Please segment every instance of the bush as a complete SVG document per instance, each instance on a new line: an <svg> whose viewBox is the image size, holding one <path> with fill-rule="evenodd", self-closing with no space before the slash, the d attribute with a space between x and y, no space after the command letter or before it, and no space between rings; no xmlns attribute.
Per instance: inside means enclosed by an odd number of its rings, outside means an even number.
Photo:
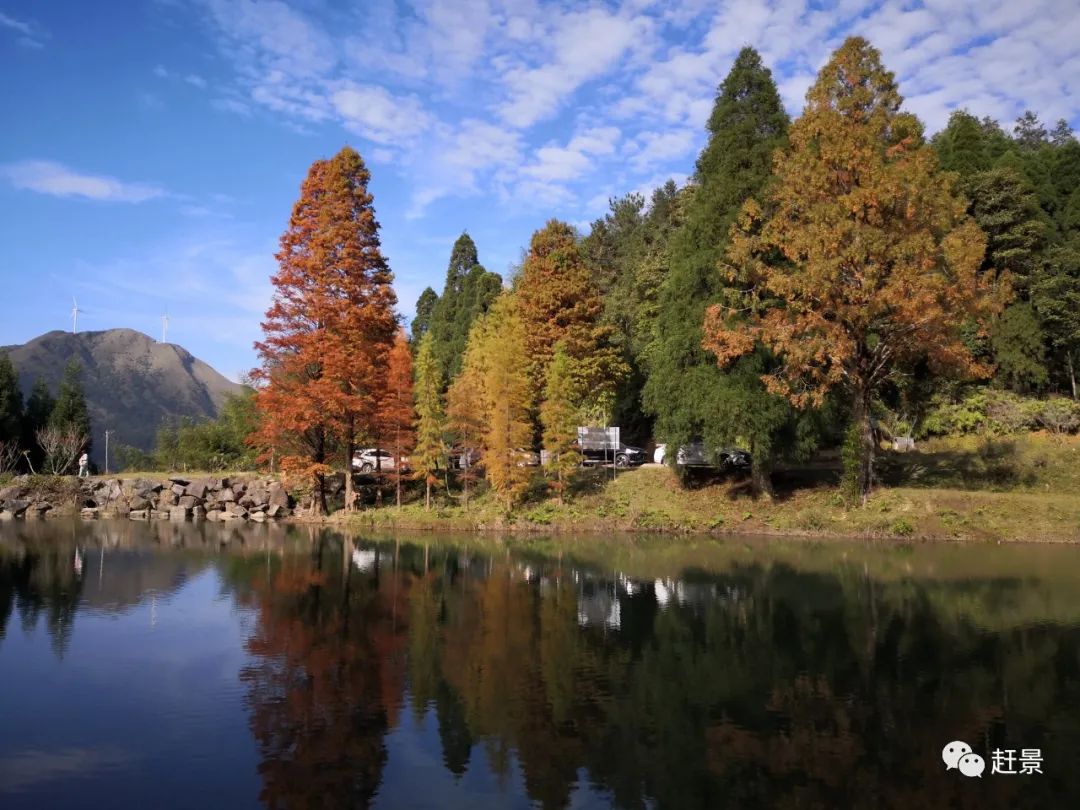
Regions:
<svg viewBox="0 0 1080 810"><path fill-rule="evenodd" d="M1080 403L1063 397L1041 399L1025 397L1006 391L987 389L970 390L958 399L941 396L933 398L929 409L921 424L918 437L958 435L974 433L988 433L994 435L1005 435L1042 429L1057 433L1074 433L1080 430Z"/></svg>

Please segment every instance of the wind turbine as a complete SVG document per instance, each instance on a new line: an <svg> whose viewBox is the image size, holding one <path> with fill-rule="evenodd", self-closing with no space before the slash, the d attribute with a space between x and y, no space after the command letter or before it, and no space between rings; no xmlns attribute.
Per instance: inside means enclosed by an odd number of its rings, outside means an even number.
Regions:
<svg viewBox="0 0 1080 810"><path fill-rule="evenodd" d="M71 312L72 317L73 321L73 334L77 333L77 320L79 312L82 311L78 307L76 299L73 296L73 308Z"/></svg>
<svg viewBox="0 0 1080 810"><path fill-rule="evenodd" d="M167 342L167 333L169 321L168 313L166 308L165 312L161 318L162 322L162 342L163 344Z"/></svg>

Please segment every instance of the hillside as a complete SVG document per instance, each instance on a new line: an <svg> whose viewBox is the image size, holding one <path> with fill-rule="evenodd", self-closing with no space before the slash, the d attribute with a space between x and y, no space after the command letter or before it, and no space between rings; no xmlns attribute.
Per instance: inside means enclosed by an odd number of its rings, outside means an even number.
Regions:
<svg viewBox="0 0 1080 810"><path fill-rule="evenodd" d="M145 450L152 449L156 431L164 420L180 417L214 418L227 395L239 393L243 387L232 382L178 345L161 343L142 333L131 329L114 329L105 331L76 333L53 331L38 337L23 345L5 347L18 371L24 397L28 396L36 378L44 378L55 396L65 365L74 357L82 364L85 390L93 428L93 459L100 465L104 459L104 430L110 429L110 443L121 443Z"/></svg>

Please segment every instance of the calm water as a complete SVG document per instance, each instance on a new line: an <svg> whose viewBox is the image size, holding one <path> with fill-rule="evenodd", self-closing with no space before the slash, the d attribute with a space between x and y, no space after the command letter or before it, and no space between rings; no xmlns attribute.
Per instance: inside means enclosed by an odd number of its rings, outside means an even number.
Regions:
<svg viewBox="0 0 1080 810"><path fill-rule="evenodd" d="M582 539L559 556L544 539L512 552L491 540L349 538L300 528L124 523L0 523L0 808L672 807L1058 808L1080 805L1080 547L932 546ZM1043 775L991 775L991 750L1041 749ZM953 739L965 740L988 761L982 779L945 771L940 750Z"/></svg>

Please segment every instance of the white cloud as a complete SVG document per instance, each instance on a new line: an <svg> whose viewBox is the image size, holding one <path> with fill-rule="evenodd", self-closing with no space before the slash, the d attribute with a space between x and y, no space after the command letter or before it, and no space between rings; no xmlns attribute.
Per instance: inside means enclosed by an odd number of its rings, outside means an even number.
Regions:
<svg viewBox="0 0 1080 810"><path fill-rule="evenodd" d="M630 161L638 171L644 171L652 167L690 154L698 137L697 132L691 129L677 129L673 130L641 133L635 141Z"/></svg>
<svg viewBox="0 0 1080 810"><path fill-rule="evenodd" d="M125 182L109 176L80 173L53 161L28 160L1 166L0 172L14 187L58 197L76 197L104 201L138 203L165 196L165 190L153 184Z"/></svg>
<svg viewBox="0 0 1080 810"><path fill-rule="evenodd" d="M374 142L384 144L399 144L418 135L431 125L431 121L418 98L410 96L395 96L380 86L345 82L330 96L330 102L346 128Z"/></svg>
<svg viewBox="0 0 1080 810"><path fill-rule="evenodd" d="M12 17L0 11L0 28L5 28L14 31L20 35L17 40L20 45L35 49L43 48L44 44L41 40L49 37L48 33L35 24Z"/></svg>
<svg viewBox="0 0 1080 810"><path fill-rule="evenodd" d="M202 89L207 86L207 81L202 77L196 74L189 74L184 77L184 81L189 84L198 88Z"/></svg>
<svg viewBox="0 0 1080 810"><path fill-rule="evenodd" d="M0 11L0 27L10 28L26 36L32 36L32 29L30 24L11 17Z"/></svg>

